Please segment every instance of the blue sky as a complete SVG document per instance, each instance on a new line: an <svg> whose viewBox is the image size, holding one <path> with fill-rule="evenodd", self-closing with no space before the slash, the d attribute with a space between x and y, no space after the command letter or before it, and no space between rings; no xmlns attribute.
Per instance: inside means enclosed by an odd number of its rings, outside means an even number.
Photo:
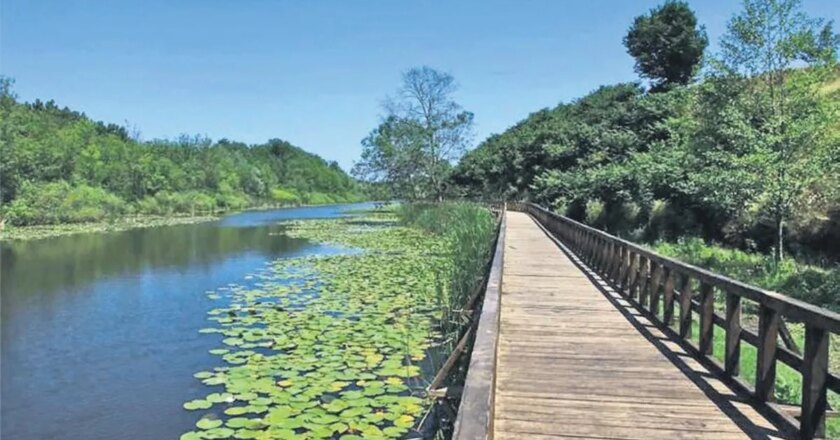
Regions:
<svg viewBox="0 0 840 440"><path fill-rule="evenodd" d="M402 70L425 64L453 74L461 86L456 99L475 115L476 143L492 133L499 133L533 111L576 98L603 84L634 80L633 63L620 42L634 16L649 10L661 1L484 0L480 1L294 0L146 0L142 1L0 0L0 72L16 80L15 90L23 100L52 99L99 120L137 126L144 139L194 134L259 143L277 136L349 168L360 152L360 141L378 124L382 99L398 87ZM737 1L690 1L714 46L728 19L740 7ZM836 0L803 0L808 14L840 21L840 8Z"/></svg>

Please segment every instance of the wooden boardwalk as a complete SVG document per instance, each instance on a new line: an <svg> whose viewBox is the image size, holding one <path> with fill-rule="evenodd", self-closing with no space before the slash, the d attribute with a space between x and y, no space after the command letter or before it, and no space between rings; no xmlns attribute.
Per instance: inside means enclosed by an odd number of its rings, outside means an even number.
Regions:
<svg viewBox="0 0 840 440"><path fill-rule="evenodd" d="M591 438L596 439L697 439L780 438L785 437L744 398L735 394L671 339L595 276L581 268L525 213L508 211L506 219L506 229L492 428L495 439Z"/></svg>

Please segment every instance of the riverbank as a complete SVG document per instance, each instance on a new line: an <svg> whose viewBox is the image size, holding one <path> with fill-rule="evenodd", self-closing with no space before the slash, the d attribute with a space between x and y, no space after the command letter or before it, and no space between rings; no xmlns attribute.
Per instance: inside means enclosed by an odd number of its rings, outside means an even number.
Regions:
<svg viewBox="0 0 840 440"><path fill-rule="evenodd" d="M217 220L219 216L207 215L199 216L141 216L120 218L110 221L48 225L38 225L19 227L7 225L0 233L0 241L22 241L35 240L84 233L91 233L125 231L131 229L200 223Z"/></svg>
<svg viewBox="0 0 840 440"><path fill-rule="evenodd" d="M84 233L115 232L141 228L187 224L194 224L217 220L223 216L239 212L262 211L281 209L327 206L334 204L261 204L237 210L220 210L209 214L164 216L160 215L142 215L118 218L99 222L67 223L47 225L15 226L6 225L4 229L0 228L0 242L7 241L28 241Z"/></svg>

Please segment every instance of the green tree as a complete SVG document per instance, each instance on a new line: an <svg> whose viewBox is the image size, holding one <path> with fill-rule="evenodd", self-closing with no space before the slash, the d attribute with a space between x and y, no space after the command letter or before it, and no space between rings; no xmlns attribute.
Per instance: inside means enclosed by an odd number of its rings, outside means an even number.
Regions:
<svg viewBox="0 0 840 440"><path fill-rule="evenodd" d="M702 94L699 110L701 126L696 145L707 166L700 181L708 186L713 194L738 196L730 203L753 211L747 213L772 220L775 231L775 250L777 259L784 259L785 222L807 189L823 176L833 154L830 150L837 147L828 138L830 126L837 117L837 100L827 98L819 89L833 74L837 56L838 39L830 23L808 17L802 10L799 0L744 0L742 11L731 19L721 45L722 50Z"/></svg>
<svg viewBox="0 0 840 440"><path fill-rule="evenodd" d="M624 38L624 43L629 54L636 59L635 69L642 76L654 81L653 86L655 90L678 84L683 85L688 84L694 77L708 42L704 29L698 26L695 14L684 1L670 1L650 11L649 14L636 17L633 24Z"/></svg>
<svg viewBox="0 0 840 440"><path fill-rule="evenodd" d="M472 138L473 114L465 110L453 100L453 95L457 89L454 78L450 75L425 66L411 69L403 74L403 83L395 96L388 99L385 105L387 115L381 124L363 143L363 155L355 167L357 176L388 182L395 186L397 192L415 198L432 197L440 201L446 190L446 183L454 162L460 159Z"/></svg>
<svg viewBox="0 0 840 440"><path fill-rule="evenodd" d="M355 163L352 172L356 176L368 182L385 184L390 188L391 196L415 200L427 197L430 192L429 181L425 177L425 168L422 164L425 158L423 147L423 128L415 121L404 119L391 115L382 122L362 143L363 150L359 161Z"/></svg>

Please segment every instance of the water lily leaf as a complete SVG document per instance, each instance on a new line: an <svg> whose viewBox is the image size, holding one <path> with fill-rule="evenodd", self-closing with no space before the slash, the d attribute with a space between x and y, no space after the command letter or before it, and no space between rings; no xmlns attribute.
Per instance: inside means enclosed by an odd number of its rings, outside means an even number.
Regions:
<svg viewBox="0 0 840 440"><path fill-rule="evenodd" d="M232 394L228 393L213 393L206 396L206 400L212 403L233 402L234 398Z"/></svg>
<svg viewBox="0 0 840 440"><path fill-rule="evenodd" d="M208 430L220 427L223 423L221 420L217 419L206 418L202 418L195 424L199 429Z"/></svg>
<svg viewBox="0 0 840 440"><path fill-rule="evenodd" d="M258 419L250 419L242 417L235 417L227 420L224 424L230 428L236 429L241 428L245 428L253 430L259 429L264 426L262 420Z"/></svg>
<svg viewBox="0 0 840 440"><path fill-rule="evenodd" d="M387 427L382 430L385 435L392 438L400 438L407 430L407 429L394 426L390 426L392 427Z"/></svg>
<svg viewBox="0 0 840 440"><path fill-rule="evenodd" d="M183 405L184 409L189 410L207 409L211 407L212 403L206 400L202 399L197 399L187 402Z"/></svg>
<svg viewBox="0 0 840 440"><path fill-rule="evenodd" d="M393 421L394 426L402 428L409 428L413 426L414 422L414 418L408 415L402 415Z"/></svg>
<svg viewBox="0 0 840 440"><path fill-rule="evenodd" d="M205 431L203 434L203 438L210 439L225 439L230 437L234 435L235 431L232 429L224 427L218 427Z"/></svg>

